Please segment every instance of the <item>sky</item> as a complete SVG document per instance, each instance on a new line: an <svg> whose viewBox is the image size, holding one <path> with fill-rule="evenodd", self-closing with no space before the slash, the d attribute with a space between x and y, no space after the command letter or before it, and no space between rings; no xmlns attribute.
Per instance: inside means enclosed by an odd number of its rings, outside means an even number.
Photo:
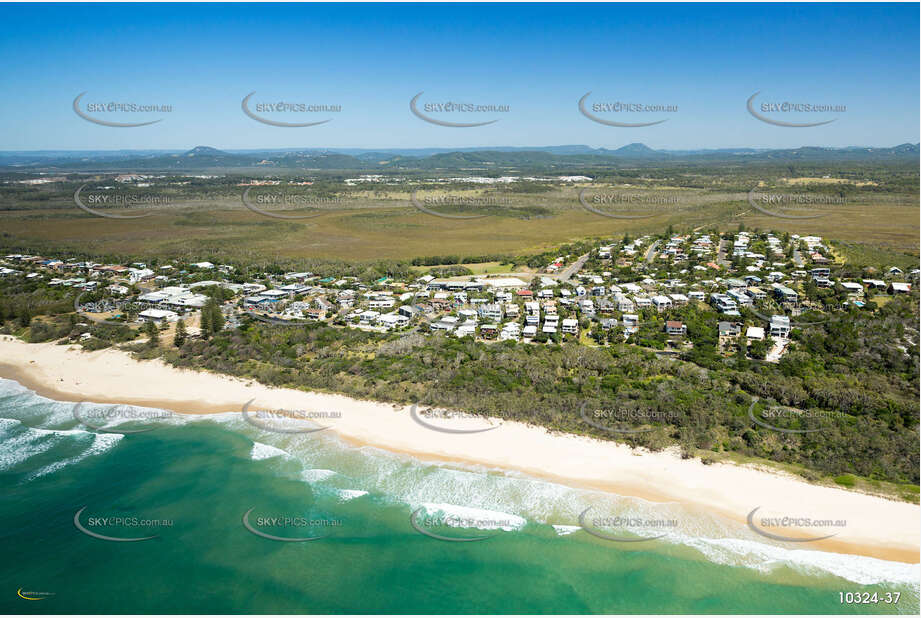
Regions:
<svg viewBox="0 0 921 618"><path fill-rule="evenodd" d="M638 141L656 149L828 146L890 146L919 140L919 6L913 4L441 4L46 4L0 4L0 150L186 149L201 145L225 149L292 148L380 148L584 145L614 148ZM86 105L108 102L169 105L170 112L90 112ZM273 112L257 106L276 102L337 105L337 112ZM845 106L833 112L782 112L760 106L785 102ZM426 106L439 102L507 106L507 111L441 112ZM134 123L160 119L156 124L130 128L105 126L83 119L73 111L74 98L86 91L79 109L99 120ZM669 112L611 112L594 105L614 103L673 106ZM804 123L835 121L813 128L780 126L759 120L747 111L746 101L758 91L754 110L773 120ZM332 120L310 127L279 127L257 121L242 112L242 99L253 91L248 108L263 119L297 123ZM585 107L601 119L623 123L666 122L644 127L607 126L581 114L578 100L591 91ZM429 118L452 123L498 121L477 127L447 127L413 115L409 101L422 91L416 108Z"/></svg>

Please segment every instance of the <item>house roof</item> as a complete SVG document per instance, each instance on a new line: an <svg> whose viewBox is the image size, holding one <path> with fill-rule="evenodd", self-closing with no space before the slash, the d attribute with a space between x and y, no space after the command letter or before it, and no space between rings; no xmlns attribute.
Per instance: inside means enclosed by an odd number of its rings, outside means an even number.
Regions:
<svg viewBox="0 0 921 618"><path fill-rule="evenodd" d="M749 326L746 332L746 337L754 339L764 339L765 334L764 327Z"/></svg>

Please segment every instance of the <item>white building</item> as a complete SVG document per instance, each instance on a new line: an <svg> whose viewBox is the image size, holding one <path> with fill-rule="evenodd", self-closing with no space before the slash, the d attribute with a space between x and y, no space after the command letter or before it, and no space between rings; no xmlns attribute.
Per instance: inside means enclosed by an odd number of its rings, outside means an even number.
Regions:
<svg viewBox="0 0 921 618"><path fill-rule="evenodd" d="M671 299L669 297L662 295L655 295L651 300L652 303L656 308L659 312L666 310L671 308L673 304Z"/></svg>
<svg viewBox="0 0 921 618"><path fill-rule="evenodd" d="M148 309L139 313L139 319L148 323L148 321L157 323L170 322L176 321L179 317L177 313L168 310L154 309Z"/></svg>
<svg viewBox="0 0 921 618"><path fill-rule="evenodd" d="M746 334L747 340L764 340L765 336L765 331L763 327L756 327L752 326L747 328Z"/></svg>
<svg viewBox="0 0 921 618"><path fill-rule="evenodd" d="M791 330L790 318L783 315L772 315L770 321L770 334L772 337L783 338L788 338L790 334Z"/></svg>

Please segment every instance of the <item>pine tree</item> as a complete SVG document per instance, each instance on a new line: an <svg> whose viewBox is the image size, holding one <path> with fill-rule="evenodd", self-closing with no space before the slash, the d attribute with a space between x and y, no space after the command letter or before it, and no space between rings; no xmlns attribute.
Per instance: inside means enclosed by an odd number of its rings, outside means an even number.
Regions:
<svg viewBox="0 0 921 618"><path fill-rule="evenodd" d="M212 299L212 310L211 323L212 331L216 333L222 330L225 322L225 320L218 302Z"/></svg>
<svg viewBox="0 0 921 618"><path fill-rule="evenodd" d="M200 328L202 337L206 339L210 338L211 328L211 315L207 304L202 308L201 313Z"/></svg>
<svg viewBox="0 0 921 618"><path fill-rule="evenodd" d="M159 330L156 324L152 321L145 322L144 331L148 338L148 344L151 348L159 345Z"/></svg>
<svg viewBox="0 0 921 618"><path fill-rule="evenodd" d="M184 345L187 335L184 320L180 319L176 325L173 342L175 347L180 348Z"/></svg>

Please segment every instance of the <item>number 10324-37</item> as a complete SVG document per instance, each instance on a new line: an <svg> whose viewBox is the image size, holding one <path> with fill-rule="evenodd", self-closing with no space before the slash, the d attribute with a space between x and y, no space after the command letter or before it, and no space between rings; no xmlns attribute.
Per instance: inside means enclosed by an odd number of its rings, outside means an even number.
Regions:
<svg viewBox="0 0 921 618"><path fill-rule="evenodd" d="M842 604L878 604L881 602L885 604L898 604L901 592L888 592L883 594L866 592L839 592L839 602Z"/></svg>

